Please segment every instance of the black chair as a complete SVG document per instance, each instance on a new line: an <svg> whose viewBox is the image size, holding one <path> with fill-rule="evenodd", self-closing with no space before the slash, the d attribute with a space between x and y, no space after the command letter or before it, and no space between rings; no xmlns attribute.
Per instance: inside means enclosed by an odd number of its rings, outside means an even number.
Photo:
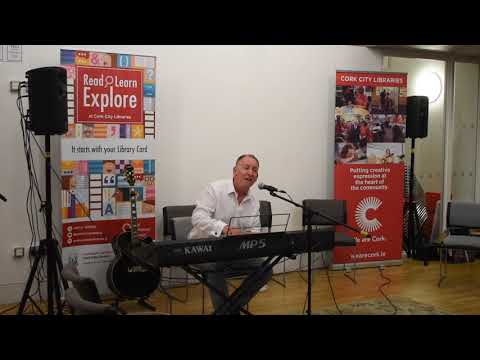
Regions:
<svg viewBox="0 0 480 360"><path fill-rule="evenodd" d="M269 201L264 200L260 200L259 203L260 223L262 228L268 228L270 232L270 230L272 226L272 215L271 202ZM280 285L285 288L286 284L286 263L284 259L283 262L283 282L279 281L272 276L272 280L276 282Z"/></svg>
<svg viewBox="0 0 480 360"><path fill-rule="evenodd" d="M302 205L310 209L326 215L340 223L345 223L347 218L346 204L346 200L318 199L303 199ZM318 215L314 215L311 219L311 224L313 229L314 229L320 226L335 226L335 223L323 217ZM306 212L302 209L302 225L306 230L308 218ZM299 271L302 271L302 256L300 256L299 265Z"/></svg>
<svg viewBox="0 0 480 360"><path fill-rule="evenodd" d="M440 286L442 281L446 278L447 272L447 252L449 249L456 250L464 250L468 261L468 251L480 251L480 203L460 201L450 201L447 206L446 224L448 233L447 237L434 245L439 249L440 259L440 279L437 286Z"/></svg>
<svg viewBox="0 0 480 360"><path fill-rule="evenodd" d="M260 219L261 227L265 227L270 229L272 225L272 215L271 204L269 201L261 200L259 202L259 207Z"/></svg>
<svg viewBox="0 0 480 360"><path fill-rule="evenodd" d="M167 206L163 207L163 234L166 239L171 238L173 231L173 224L171 219L175 217L191 217L194 209L197 206L193 205L175 205L171 206Z"/></svg>
<svg viewBox="0 0 480 360"><path fill-rule="evenodd" d="M172 219L178 217L191 217L196 205L173 205L163 207L163 234L165 240L175 240L176 238L174 235L174 228L173 224ZM185 287L185 297L179 300L184 303L188 300L189 290L189 275L185 271L185 279L184 283ZM171 278L173 269L170 266L169 273L169 278ZM171 302L170 307L171 309Z"/></svg>

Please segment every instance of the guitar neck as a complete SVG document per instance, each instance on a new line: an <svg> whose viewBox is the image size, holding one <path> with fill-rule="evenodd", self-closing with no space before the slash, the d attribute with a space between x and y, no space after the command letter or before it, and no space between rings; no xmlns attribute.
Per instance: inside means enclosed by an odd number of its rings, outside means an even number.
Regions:
<svg viewBox="0 0 480 360"><path fill-rule="evenodd" d="M134 187L131 187L130 190L131 215L131 236L132 244L136 244L137 240L137 236L138 228L137 219L136 198L137 195L134 189Z"/></svg>

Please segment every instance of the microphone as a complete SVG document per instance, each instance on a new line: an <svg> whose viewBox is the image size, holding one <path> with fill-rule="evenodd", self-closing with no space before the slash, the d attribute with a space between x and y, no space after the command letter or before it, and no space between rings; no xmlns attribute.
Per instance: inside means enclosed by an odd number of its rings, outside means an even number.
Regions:
<svg viewBox="0 0 480 360"><path fill-rule="evenodd" d="M258 188L261 190L267 190L271 192L276 192L287 193L283 190L278 190L276 187L264 184L265 183L260 182L258 185Z"/></svg>
<svg viewBox="0 0 480 360"><path fill-rule="evenodd" d="M7 202L7 200L0 192L0 199L4 201L5 202Z"/></svg>

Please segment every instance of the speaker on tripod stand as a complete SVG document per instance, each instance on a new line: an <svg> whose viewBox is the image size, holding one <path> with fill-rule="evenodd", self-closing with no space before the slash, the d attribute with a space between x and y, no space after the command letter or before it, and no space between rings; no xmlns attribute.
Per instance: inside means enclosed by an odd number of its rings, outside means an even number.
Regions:
<svg viewBox="0 0 480 360"><path fill-rule="evenodd" d="M47 270L47 293L48 315L54 315L54 301L56 305L57 314L62 314L61 296L59 279L63 267L58 245L52 234L51 172L50 135L57 135L66 133L68 129L67 120L67 99L66 70L61 67L44 67L26 71L26 77L28 81L28 93L29 107L26 128L37 135L45 135L45 174L46 178L45 187L45 201L43 205L46 221L46 238L40 241L38 249L35 253L35 257L20 304L17 314L22 315L28 298L33 302L30 295L31 287L41 259L46 256ZM62 280L64 289L68 288L67 282Z"/></svg>
<svg viewBox="0 0 480 360"><path fill-rule="evenodd" d="M407 250L407 257L417 258L418 255L417 250L419 249L418 238L421 234L419 223L419 218L416 203L413 199L415 176L414 177L415 143L415 138L427 138L428 130L428 107L429 101L427 96L408 96L407 102L406 137L411 139L409 183L408 214L408 229ZM424 244L420 244L424 255L425 257L425 249Z"/></svg>

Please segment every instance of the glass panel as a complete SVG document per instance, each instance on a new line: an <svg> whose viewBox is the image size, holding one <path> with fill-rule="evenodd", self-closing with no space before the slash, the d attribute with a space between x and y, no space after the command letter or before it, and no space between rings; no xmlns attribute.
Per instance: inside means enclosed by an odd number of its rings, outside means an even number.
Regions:
<svg viewBox="0 0 480 360"><path fill-rule="evenodd" d="M451 193L451 199L456 200L473 201L475 198L476 170L476 166L478 154L477 140L478 122L478 101L479 91L478 87L479 71L479 65L475 64L455 62L454 89L454 120L453 124L454 132L453 136L452 171L451 177L452 181Z"/></svg>

